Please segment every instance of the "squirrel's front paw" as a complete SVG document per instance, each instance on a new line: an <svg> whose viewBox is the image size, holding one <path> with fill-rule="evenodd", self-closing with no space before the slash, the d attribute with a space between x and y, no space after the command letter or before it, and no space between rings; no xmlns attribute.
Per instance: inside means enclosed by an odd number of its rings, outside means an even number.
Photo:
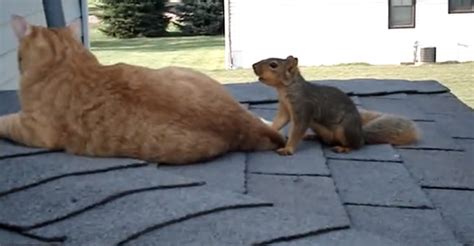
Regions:
<svg viewBox="0 0 474 246"><path fill-rule="evenodd" d="M281 148L275 151L279 154L285 156L292 155L294 153L294 149L289 147L284 147L286 148Z"/></svg>

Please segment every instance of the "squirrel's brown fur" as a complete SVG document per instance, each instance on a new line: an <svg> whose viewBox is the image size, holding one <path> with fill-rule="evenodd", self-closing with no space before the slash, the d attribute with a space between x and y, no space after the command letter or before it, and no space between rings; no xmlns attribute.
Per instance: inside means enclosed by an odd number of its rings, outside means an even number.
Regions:
<svg viewBox="0 0 474 246"><path fill-rule="evenodd" d="M275 88L278 93L279 104L277 114L272 123L272 128L279 130L291 120L292 124L286 146L277 150L280 155L289 155L293 154L297 145L304 137L305 133L308 128L312 129L324 143L334 146L333 150L337 152L345 152L362 147L364 144L389 143L397 145L413 143L418 139L419 134L414 122L403 117L364 110L359 111L350 98L342 91L334 87L308 83L302 76L298 68L298 59L290 55L287 59L271 58L265 59L253 64L253 68L260 81Z"/></svg>

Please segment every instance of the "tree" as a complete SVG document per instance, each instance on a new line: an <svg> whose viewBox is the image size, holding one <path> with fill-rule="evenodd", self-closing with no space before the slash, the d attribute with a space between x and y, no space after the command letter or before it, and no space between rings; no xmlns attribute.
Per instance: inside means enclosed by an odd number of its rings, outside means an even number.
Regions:
<svg viewBox="0 0 474 246"><path fill-rule="evenodd" d="M210 0L206 1L188 0L184 0L182 5L177 6L177 11L180 29L184 34L197 35L216 35L224 33L224 11L223 0Z"/></svg>
<svg viewBox="0 0 474 246"><path fill-rule="evenodd" d="M130 38L139 36L154 37L164 36L170 19L164 15L167 9L165 5L165 0L100 0L98 6L102 13L98 16L103 20L103 26L99 29L107 35L120 38Z"/></svg>

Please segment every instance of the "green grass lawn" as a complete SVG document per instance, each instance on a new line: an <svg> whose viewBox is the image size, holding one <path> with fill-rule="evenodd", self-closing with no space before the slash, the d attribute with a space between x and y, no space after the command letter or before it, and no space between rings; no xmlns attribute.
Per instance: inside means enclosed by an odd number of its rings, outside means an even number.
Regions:
<svg viewBox="0 0 474 246"><path fill-rule="evenodd" d="M101 62L105 64L110 64L121 62L157 68L170 65L185 66L199 70L209 75L223 83L238 82L248 82L257 80L250 69L225 70L224 65L224 38L219 36L213 36L154 38L140 38L121 40L107 37L97 30L91 29L91 49ZM374 78L407 79L412 80L435 79L451 89L453 93L472 108L474 108L474 62L457 64L442 64L415 66L351 64L332 66L301 67L303 74L307 80L329 79Z"/></svg>

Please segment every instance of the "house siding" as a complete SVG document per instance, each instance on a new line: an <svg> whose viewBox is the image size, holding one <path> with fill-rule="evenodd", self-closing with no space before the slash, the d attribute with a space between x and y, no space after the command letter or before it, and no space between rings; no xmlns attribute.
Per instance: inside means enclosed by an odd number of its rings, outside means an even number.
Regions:
<svg viewBox="0 0 474 246"><path fill-rule="evenodd" d="M253 62L268 57L285 57L290 54L298 56L302 65L327 65L343 63L364 62L375 64L396 64L413 61L414 43L418 41L420 48L435 46L437 50L437 61L455 60L460 61L474 60L474 36L471 31L474 27L474 14L470 13L462 14L448 14L448 0L416 0L415 28L393 29L388 29L388 0L367 0L363 1L341 0L324 1L320 0L262 0L256 1L234 0L226 0L229 7L226 17L230 30L226 36L229 61L228 67L250 67Z"/></svg>
<svg viewBox="0 0 474 246"><path fill-rule="evenodd" d="M83 44L88 48L90 47L89 39L88 20L88 11L87 0L43 0L45 7L46 17L49 27L60 27L68 25L77 20L80 20L81 25L82 34L81 32L82 40ZM86 19L81 17L86 16Z"/></svg>
<svg viewBox="0 0 474 246"><path fill-rule="evenodd" d="M30 22L41 25L46 25L46 21L43 8L42 2L37 0L24 0L20 1L16 0L2 0L0 11L0 90L9 90L18 88L17 81L19 76L17 60L17 50L18 42L11 28L10 21L11 15L15 14L23 16Z"/></svg>
<svg viewBox="0 0 474 246"><path fill-rule="evenodd" d="M53 2L54 0L43 1L37 0L1 0L0 17L0 90L11 90L18 89L18 83L19 75L17 59L17 55L18 41L13 32L10 23L11 15L15 14L23 16L31 23L36 25L47 26L47 18L46 13L54 16L48 16L48 17L57 19L64 18L64 23L68 24L82 16L81 11L81 6L86 6L86 0L60 0L61 8L57 11L62 11L62 13L54 12L49 14L42 2ZM87 46L88 44L88 40L87 31L83 31L84 41ZM87 17L82 22L83 26L87 26Z"/></svg>

